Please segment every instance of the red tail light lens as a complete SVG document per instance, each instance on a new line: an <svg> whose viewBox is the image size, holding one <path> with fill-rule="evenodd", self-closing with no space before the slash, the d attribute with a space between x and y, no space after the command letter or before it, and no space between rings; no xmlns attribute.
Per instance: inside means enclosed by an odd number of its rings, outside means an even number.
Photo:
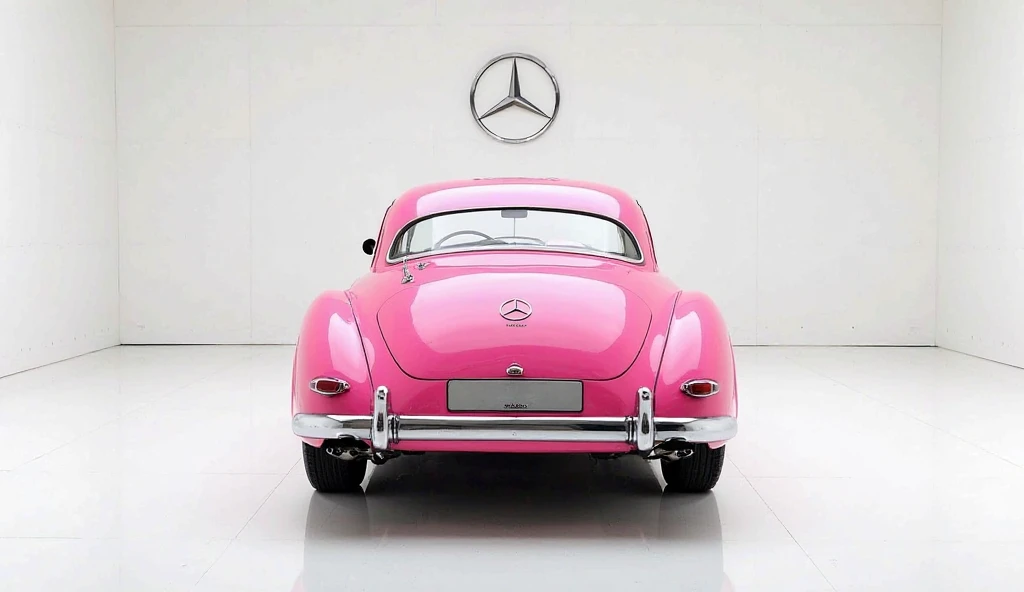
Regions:
<svg viewBox="0 0 1024 592"><path fill-rule="evenodd" d="M701 398L711 396L715 394L719 391L719 386L717 382L709 379L699 379L685 382L681 387L681 391L690 396Z"/></svg>
<svg viewBox="0 0 1024 592"><path fill-rule="evenodd" d="M327 377L319 377L310 381L310 389L319 394L326 396L332 396L343 393L349 390L349 385L346 381L335 378Z"/></svg>

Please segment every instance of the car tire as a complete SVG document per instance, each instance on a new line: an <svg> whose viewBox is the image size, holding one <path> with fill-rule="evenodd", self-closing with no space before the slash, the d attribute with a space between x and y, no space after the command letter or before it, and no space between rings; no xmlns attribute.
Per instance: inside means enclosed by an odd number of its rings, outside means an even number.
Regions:
<svg viewBox="0 0 1024 592"><path fill-rule="evenodd" d="M315 490L325 493L337 493L357 491L365 476L367 464L367 459L344 460L331 456L323 449L303 443L303 456L305 469L308 481Z"/></svg>
<svg viewBox="0 0 1024 592"><path fill-rule="evenodd" d="M712 450L707 444L696 444L693 449L693 454L685 458L675 460L661 459L662 472L667 485L667 490L686 493L700 493L709 491L717 484L723 468L725 459L725 445Z"/></svg>

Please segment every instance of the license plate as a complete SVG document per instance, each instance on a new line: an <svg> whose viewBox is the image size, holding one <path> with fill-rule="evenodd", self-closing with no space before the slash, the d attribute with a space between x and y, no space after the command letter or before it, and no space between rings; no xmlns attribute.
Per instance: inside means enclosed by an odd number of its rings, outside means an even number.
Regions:
<svg viewBox="0 0 1024 592"><path fill-rule="evenodd" d="M583 409L582 382L565 380L496 380L452 380L447 383L447 407L449 411L491 411L514 412L547 411L579 412Z"/></svg>

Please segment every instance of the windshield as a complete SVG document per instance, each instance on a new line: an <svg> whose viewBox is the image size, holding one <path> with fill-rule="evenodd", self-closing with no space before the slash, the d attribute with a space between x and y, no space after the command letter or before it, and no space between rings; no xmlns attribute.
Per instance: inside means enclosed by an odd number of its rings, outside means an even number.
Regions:
<svg viewBox="0 0 1024 592"><path fill-rule="evenodd" d="M623 227L614 221L585 213L534 209L512 209L506 208L455 212L433 216L414 223L398 235L389 253L389 259L394 261L403 257L448 250L504 249L515 248L552 250L591 253L615 256L637 261L642 259L634 237Z"/></svg>

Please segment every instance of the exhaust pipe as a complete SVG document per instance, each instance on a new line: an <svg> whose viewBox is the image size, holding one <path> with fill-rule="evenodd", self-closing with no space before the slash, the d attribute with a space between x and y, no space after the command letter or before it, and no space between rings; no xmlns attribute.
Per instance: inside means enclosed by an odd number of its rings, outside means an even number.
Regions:
<svg viewBox="0 0 1024 592"><path fill-rule="evenodd" d="M324 441L323 450L329 455L335 458L345 461L350 461L362 459L372 459L373 453L370 447L360 440L353 438L345 438L341 439Z"/></svg>
<svg viewBox="0 0 1024 592"><path fill-rule="evenodd" d="M684 441L680 439L674 439L663 442L652 449L644 458L648 460L663 459L671 461L676 461L686 459L690 457L694 454L693 444Z"/></svg>
<svg viewBox="0 0 1024 592"><path fill-rule="evenodd" d="M323 448L328 455L343 461L351 461L364 459L369 460L376 465L380 465L389 460L397 457L401 454L396 451L374 451L362 441L352 438L337 440L325 442Z"/></svg>
<svg viewBox="0 0 1024 592"><path fill-rule="evenodd" d="M344 461L351 461L361 459L369 459L372 455L371 451L366 447L358 447L356 444L339 442L324 446L324 451L329 455Z"/></svg>

